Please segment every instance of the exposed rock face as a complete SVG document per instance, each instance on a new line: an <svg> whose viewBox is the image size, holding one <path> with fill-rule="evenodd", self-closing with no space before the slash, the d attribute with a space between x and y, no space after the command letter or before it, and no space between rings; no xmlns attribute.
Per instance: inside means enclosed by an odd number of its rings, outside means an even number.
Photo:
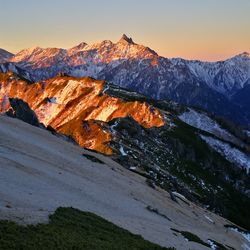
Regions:
<svg viewBox="0 0 250 250"><path fill-rule="evenodd" d="M15 56L13 54L5 50L0 48L0 63L3 63L7 61L12 57Z"/></svg>
<svg viewBox="0 0 250 250"><path fill-rule="evenodd" d="M80 144L81 146L99 151L106 154L111 154L112 151L108 144L111 138L110 132L103 130L100 122L108 122L116 118L130 116L141 125L146 128L164 126L163 116L160 111L144 102L133 101L127 102L119 98L116 98L103 93L105 86L105 81L99 81L92 78L83 78L77 79L72 77L62 76L58 76L54 78L30 85L27 81L17 78L10 72L6 74L0 74L1 83L0 94L0 109L3 112L9 109L6 99L11 98L19 98L26 102L35 113L40 121L46 126L50 125L57 131L70 136ZM94 121L100 121L99 123Z"/></svg>
<svg viewBox="0 0 250 250"><path fill-rule="evenodd" d="M30 109L29 105L27 103L20 99L16 98L9 98L9 101L12 108L7 111L6 114L12 117L14 117L24 121L25 122L38 127L40 124L38 119L34 111Z"/></svg>

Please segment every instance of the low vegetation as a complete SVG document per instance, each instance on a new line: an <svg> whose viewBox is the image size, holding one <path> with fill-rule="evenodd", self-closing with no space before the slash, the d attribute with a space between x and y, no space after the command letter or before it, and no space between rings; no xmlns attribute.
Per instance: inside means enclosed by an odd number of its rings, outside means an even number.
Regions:
<svg viewBox="0 0 250 250"><path fill-rule="evenodd" d="M123 229L92 213L82 211L72 208L58 208L54 214L50 216L50 220L49 224L43 224L23 226L17 224L13 222L5 221L0 221L0 249L5 250L22 249L26 250L43 249L55 249L66 250L70 249L99 250L107 249L112 250L147 250L156 250L165 249L174 250L174 248L164 248L144 240L141 236L135 235Z"/></svg>
<svg viewBox="0 0 250 250"><path fill-rule="evenodd" d="M234 187L238 186L239 180L244 180L244 184L246 187L248 178L243 170L234 167L216 152L210 149L199 137L194 128L175 119L175 124L177 125L174 130L167 133L165 138L175 138L176 142L174 146L174 151L177 152L181 163L176 165L172 165L169 169L170 173L175 176L192 190L197 196L198 201L209 206L210 209L247 229L250 229L250 217L247 209L250 205L250 201L248 197Z"/></svg>

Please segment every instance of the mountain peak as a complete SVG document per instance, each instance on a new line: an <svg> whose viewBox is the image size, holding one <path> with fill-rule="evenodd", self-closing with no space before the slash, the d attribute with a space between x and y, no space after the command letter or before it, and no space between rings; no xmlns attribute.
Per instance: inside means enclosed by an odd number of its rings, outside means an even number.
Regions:
<svg viewBox="0 0 250 250"><path fill-rule="evenodd" d="M130 39L127 35L123 34L120 40L119 39L119 43L125 43L134 44L134 43L131 37Z"/></svg>
<svg viewBox="0 0 250 250"><path fill-rule="evenodd" d="M20 51L15 55L27 55L25 54L29 55L42 49L38 46L34 46L34 47L27 48Z"/></svg>
<svg viewBox="0 0 250 250"><path fill-rule="evenodd" d="M73 48L81 48L81 49L88 45L87 43L83 42L80 43L76 46Z"/></svg>
<svg viewBox="0 0 250 250"><path fill-rule="evenodd" d="M250 56L250 54L248 52L244 52L240 54L240 56L249 58Z"/></svg>
<svg viewBox="0 0 250 250"><path fill-rule="evenodd" d="M67 50L68 54L69 55L73 55L73 54L78 52L84 49L88 44L84 42L82 42L77 45Z"/></svg>
<svg viewBox="0 0 250 250"><path fill-rule="evenodd" d="M243 52L235 56L235 58L241 58L246 59L250 59L250 54L247 52Z"/></svg>
<svg viewBox="0 0 250 250"><path fill-rule="evenodd" d="M39 46L35 46L31 47L23 50L30 52L32 52L37 51L41 49Z"/></svg>

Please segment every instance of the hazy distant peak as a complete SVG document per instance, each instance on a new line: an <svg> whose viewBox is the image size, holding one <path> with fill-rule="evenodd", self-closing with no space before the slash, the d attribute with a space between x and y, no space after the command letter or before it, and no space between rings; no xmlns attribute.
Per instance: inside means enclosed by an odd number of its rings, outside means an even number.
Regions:
<svg viewBox="0 0 250 250"><path fill-rule="evenodd" d="M81 42L81 43L67 50L68 54L71 55L77 52L83 50L87 45L88 47L88 44L84 42Z"/></svg>
<svg viewBox="0 0 250 250"><path fill-rule="evenodd" d="M123 34L119 41L118 42L118 43L122 43L135 44L132 39L133 38L129 38L127 35Z"/></svg>
<svg viewBox="0 0 250 250"><path fill-rule="evenodd" d="M247 52L243 52L233 57L232 59L250 59L250 54Z"/></svg>
<svg viewBox="0 0 250 250"><path fill-rule="evenodd" d="M244 52L240 54L239 53L238 57L250 58L250 54L248 52Z"/></svg>

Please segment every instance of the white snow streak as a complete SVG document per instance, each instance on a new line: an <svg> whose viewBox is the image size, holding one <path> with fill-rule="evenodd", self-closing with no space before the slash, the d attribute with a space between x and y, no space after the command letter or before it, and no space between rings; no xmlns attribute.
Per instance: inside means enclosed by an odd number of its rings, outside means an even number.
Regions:
<svg viewBox="0 0 250 250"><path fill-rule="evenodd" d="M237 140L235 137L224 129L221 128L217 122L212 119L204 113L198 112L192 109L188 109L190 110L187 112L182 113L179 117L182 121L194 127L213 134L223 139L233 142Z"/></svg>
<svg viewBox="0 0 250 250"><path fill-rule="evenodd" d="M214 138L202 135L200 135L203 140L219 153L223 156L229 161L236 164L237 165L247 169L247 172L249 172L250 168L250 157L246 154L236 148L232 147L230 144L226 143Z"/></svg>

